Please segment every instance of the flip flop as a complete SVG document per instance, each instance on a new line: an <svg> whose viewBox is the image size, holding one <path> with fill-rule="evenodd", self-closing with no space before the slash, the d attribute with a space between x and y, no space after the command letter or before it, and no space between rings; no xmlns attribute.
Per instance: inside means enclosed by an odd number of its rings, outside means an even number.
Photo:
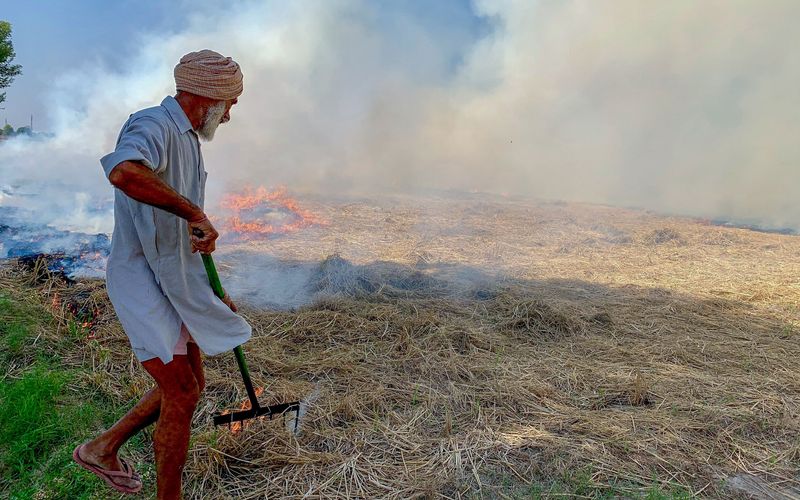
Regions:
<svg viewBox="0 0 800 500"><path fill-rule="evenodd" d="M135 471L131 465L124 459L120 458L123 470L119 471L106 470L86 462L80 458L79 451L86 443L76 446L73 455L73 460L85 469L93 473L105 481L111 487L120 492L132 494L138 493L142 488L141 480L139 480L139 485L135 487L128 487L114 482L113 478L119 478L132 479Z"/></svg>

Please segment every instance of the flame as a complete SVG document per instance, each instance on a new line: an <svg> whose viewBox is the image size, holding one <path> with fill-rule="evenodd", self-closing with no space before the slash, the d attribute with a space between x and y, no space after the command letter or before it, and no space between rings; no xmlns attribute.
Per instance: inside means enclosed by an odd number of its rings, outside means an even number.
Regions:
<svg viewBox="0 0 800 500"><path fill-rule="evenodd" d="M301 207L297 201L288 196L286 188L282 187L272 191L262 186L255 189L247 187L243 193L232 193L225 196L220 204L222 208L229 211L230 215L224 222L225 229L241 240L249 240L265 238L271 235L292 233L307 227L327 225L325 221L310 211ZM260 211L269 213L276 213L289 220L278 223L266 221Z"/></svg>
<svg viewBox="0 0 800 500"><path fill-rule="evenodd" d="M86 340L97 338L94 329L95 325L94 323L96 318L100 316L101 312L100 308L96 306L91 309L86 305L79 307L77 303L73 302L69 302L67 305L67 309L76 321L76 324L84 331ZM54 305L56 304L57 294L54 298ZM58 302L60 305L60 298Z"/></svg>
<svg viewBox="0 0 800 500"><path fill-rule="evenodd" d="M239 432L243 429L243 421L233 422L230 426L231 433L235 434ZM247 397L242 403L239 410L246 410L251 408L250 400ZM254 389L257 397L260 397L263 392L263 388L258 387ZM225 411L223 415L231 412Z"/></svg>

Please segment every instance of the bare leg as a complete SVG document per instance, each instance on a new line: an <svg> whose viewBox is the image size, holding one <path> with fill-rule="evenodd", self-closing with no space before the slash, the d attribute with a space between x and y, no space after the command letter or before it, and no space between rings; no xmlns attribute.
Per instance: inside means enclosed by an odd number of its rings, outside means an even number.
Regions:
<svg viewBox="0 0 800 500"><path fill-rule="evenodd" d="M192 415L199 399L200 388L187 356L177 355L167 365L157 358L142 363L146 370L155 379L161 393L161 406L154 436L154 445L157 473L157 499L162 500L181 499L181 474L187 455Z"/></svg>
<svg viewBox="0 0 800 500"><path fill-rule="evenodd" d="M133 408L110 428L89 443L83 448L90 452L96 452L100 455L116 455L121 446L131 437L157 420L160 411L161 401L161 393L157 387L147 392Z"/></svg>
<svg viewBox="0 0 800 500"><path fill-rule="evenodd" d="M122 445L138 432L158 420L161 409L161 390L157 387L145 393L142 398L131 410L109 429L93 440L85 444L79 451L81 459L91 464L96 465L106 470L121 470L122 466L118 458L118 452ZM204 389L205 383L201 353L196 343L190 342L187 346L188 361L200 392ZM136 474L130 481L122 478L115 479L118 483L133 488L140 480Z"/></svg>
<svg viewBox="0 0 800 500"><path fill-rule="evenodd" d="M122 470L122 465L118 458L118 450L130 437L157 420L160 411L161 395L159 388L155 388L147 392L137 404L123 417L109 429L93 440L85 444L78 452L81 459L91 464L98 466L103 469L117 471ZM124 486L133 487L140 483L140 479L136 473L131 479L116 478L115 482Z"/></svg>
<svg viewBox="0 0 800 500"><path fill-rule="evenodd" d="M202 356L199 348L197 344L193 342L187 342L187 356L199 388L199 392L202 393L205 387L205 381L204 372L202 364Z"/></svg>
<svg viewBox="0 0 800 500"><path fill-rule="evenodd" d="M146 393L138 403L124 416L115 424L95 439L86 444L83 450L88 454L100 457L113 457L106 463L91 462L106 468L116 462L116 456L121 446L137 433L157 421L160 412L161 402L161 393L157 386ZM198 385L199 391L203 392L205 381L201 353L196 343L190 341L187 345L188 360Z"/></svg>

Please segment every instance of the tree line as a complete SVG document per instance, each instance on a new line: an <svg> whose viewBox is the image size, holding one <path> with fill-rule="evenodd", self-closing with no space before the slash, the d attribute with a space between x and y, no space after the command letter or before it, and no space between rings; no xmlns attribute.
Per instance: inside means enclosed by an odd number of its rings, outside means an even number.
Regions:
<svg viewBox="0 0 800 500"><path fill-rule="evenodd" d="M0 136L7 137L11 137L19 135L32 135L32 131L28 126L16 128L16 130L11 124L6 124L4 127L0 128Z"/></svg>
<svg viewBox="0 0 800 500"><path fill-rule="evenodd" d="M10 86L14 79L21 74L21 66L17 64L12 64L15 57L11 35L12 31L10 22L5 21L0 21L0 91ZM10 125L6 124L3 128L0 128L0 136L32 135L30 127L20 127L16 129ZM0 92L0 105L6 100L6 92Z"/></svg>
<svg viewBox="0 0 800 500"><path fill-rule="evenodd" d="M21 65L11 64L16 55L13 48L11 33L12 31L10 22L5 21L0 21L0 91L10 86L16 76L21 75ZM4 103L6 96L5 92L0 92L0 104Z"/></svg>

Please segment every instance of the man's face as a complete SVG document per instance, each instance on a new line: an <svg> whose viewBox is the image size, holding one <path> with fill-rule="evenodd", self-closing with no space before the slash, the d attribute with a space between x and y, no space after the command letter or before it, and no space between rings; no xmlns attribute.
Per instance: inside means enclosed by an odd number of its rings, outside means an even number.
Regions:
<svg viewBox="0 0 800 500"><path fill-rule="evenodd" d="M212 141L217 128L220 124L230 122L230 110L238 101L238 99L223 101L215 101L207 110L201 126L197 132L200 137L206 141Z"/></svg>

